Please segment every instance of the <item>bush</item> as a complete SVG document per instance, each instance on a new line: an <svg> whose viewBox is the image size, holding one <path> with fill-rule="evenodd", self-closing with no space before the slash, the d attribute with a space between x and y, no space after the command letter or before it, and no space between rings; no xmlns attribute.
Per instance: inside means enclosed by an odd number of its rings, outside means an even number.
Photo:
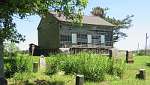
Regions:
<svg viewBox="0 0 150 85"><path fill-rule="evenodd" d="M35 75L33 73L29 72L24 72L22 73L15 73L12 79L13 79L13 81L14 85L31 85L29 84L25 84L28 83L27 81L30 79L35 78Z"/></svg>
<svg viewBox="0 0 150 85"><path fill-rule="evenodd" d="M12 75L13 77L13 74L17 72L22 72L20 73L25 72L31 72L32 70L32 65L33 59L29 56L22 55L12 54L14 55L10 55L4 58L4 62L5 72L5 77L10 78Z"/></svg>
<svg viewBox="0 0 150 85"><path fill-rule="evenodd" d="M101 81L105 79L105 75L108 74L115 75L121 77L122 77L122 76L124 69L124 64L125 66L124 62L121 61L123 60L110 60L108 57L99 55L98 54L82 53L78 53L80 54L76 54L66 55L64 54L52 55L46 59L47 63L47 68L46 73L50 75L56 73L61 70L62 71L63 71L67 74L83 74L86 80L99 81Z"/></svg>
<svg viewBox="0 0 150 85"><path fill-rule="evenodd" d="M58 63L56 58L53 57L48 60L46 60L46 65L47 63L46 68L46 74L49 75L56 73L58 71L58 67L57 63Z"/></svg>
<svg viewBox="0 0 150 85"><path fill-rule="evenodd" d="M112 59L108 59L107 64L107 73L113 75L117 76L121 78L122 78L123 74L125 71L125 65L124 60L120 59L115 59L117 60Z"/></svg>

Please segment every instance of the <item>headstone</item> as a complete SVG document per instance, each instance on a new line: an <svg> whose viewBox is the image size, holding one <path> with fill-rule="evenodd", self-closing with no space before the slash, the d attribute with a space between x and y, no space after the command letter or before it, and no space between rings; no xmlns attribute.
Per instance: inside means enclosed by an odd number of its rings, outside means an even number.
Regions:
<svg viewBox="0 0 150 85"><path fill-rule="evenodd" d="M41 55L40 58L44 58L44 55Z"/></svg>
<svg viewBox="0 0 150 85"><path fill-rule="evenodd" d="M34 55L35 45L32 45L32 57Z"/></svg>
<svg viewBox="0 0 150 85"><path fill-rule="evenodd" d="M129 63L133 63L134 62L133 57L133 55L131 51L126 51L126 62Z"/></svg>
<svg viewBox="0 0 150 85"><path fill-rule="evenodd" d="M1 77L0 80L0 85L8 85L7 80L5 78Z"/></svg>
<svg viewBox="0 0 150 85"><path fill-rule="evenodd" d="M109 58L117 58L118 56L118 50L114 48L113 48L109 50Z"/></svg>
<svg viewBox="0 0 150 85"><path fill-rule="evenodd" d="M41 55L40 59L39 60L40 71L42 68L43 70L46 68L46 64L44 56Z"/></svg>
<svg viewBox="0 0 150 85"><path fill-rule="evenodd" d="M146 73L145 69L140 69L138 74L136 74L136 78L144 80L146 79Z"/></svg>
<svg viewBox="0 0 150 85"><path fill-rule="evenodd" d="M76 85L83 85L84 83L84 75L77 75L76 78Z"/></svg>
<svg viewBox="0 0 150 85"><path fill-rule="evenodd" d="M33 65L33 72L38 72L38 66L39 66L38 62L34 62Z"/></svg>

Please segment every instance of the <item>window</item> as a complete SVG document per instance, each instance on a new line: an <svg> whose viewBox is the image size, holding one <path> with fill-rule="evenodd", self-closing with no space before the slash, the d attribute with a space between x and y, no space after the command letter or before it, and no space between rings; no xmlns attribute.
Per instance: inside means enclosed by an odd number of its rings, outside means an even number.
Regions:
<svg viewBox="0 0 150 85"><path fill-rule="evenodd" d="M101 44L105 44L105 35L101 35Z"/></svg>
<svg viewBox="0 0 150 85"><path fill-rule="evenodd" d="M78 33L77 38L86 39L87 39L87 35L86 34L82 34Z"/></svg>
<svg viewBox="0 0 150 85"><path fill-rule="evenodd" d="M88 43L92 43L92 35L87 35L88 41Z"/></svg>
<svg viewBox="0 0 150 85"><path fill-rule="evenodd" d="M77 34L73 33L72 36L72 43L77 43Z"/></svg>
<svg viewBox="0 0 150 85"><path fill-rule="evenodd" d="M99 36L98 35L94 35L93 37L92 35L92 39L99 39Z"/></svg>
<svg viewBox="0 0 150 85"><path fill-rule="evenodd" d="M63 41L71 41L71 36L67 35L61 35L60 40Z"/></svg>

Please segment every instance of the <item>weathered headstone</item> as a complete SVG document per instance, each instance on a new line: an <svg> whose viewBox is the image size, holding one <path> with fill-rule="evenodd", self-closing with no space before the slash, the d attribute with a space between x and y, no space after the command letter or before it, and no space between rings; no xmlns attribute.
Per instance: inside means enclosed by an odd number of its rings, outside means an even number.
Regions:
<svg viewBox="0 0 150 85"><path fill-rule="evenodd" d="M44 55L41 55L40 58L44 58Z"/></svg>
<svg viewBox="0 0 150 85"><path fill-rule="evenodd" d="M39 60L39 64L40 68L39 66L40 70L43 70L43 72L46 68L46 64L45 60L44 55L41 55L40 59Z"/></svg>
<svg viewBox="0 0 150 85"><path fill-rule="evenodd" d="M84 83L84 75L77 75L76 78L76 85L83 85Z"/></svg>
<svg viewBox="0 0 150 85"><path fill-rule="evenodd" d="M32 49L31 47L32 51L32 57L34 55L35 47L35 45L32 45Z"/></svg>
<svg viewBox="0 0 150 85"><path fill-rule="evenodd" d="M2 77L0 79L0 85L8 85L8 83L6 79Z"/></svg>
<svg viewBox="0 0 150 85"><path fill-rule="evenodd" d="M137 75L136 73L136 78L144 80L146 79L146 73L145 69L139 69L139 73Z"/></svg>
<svg viewBox="0 0 150 85"><path fill-rule="evenodd" d="M109 50L109 58L117 58L118 56L118 50L114 48L113 48Z"/></svg>
<svg viewBox="0 0 150 85"><path fill-rule="evenodd" d="M133 55L131 51L126 51L126 62L129 63L133 63L134 62L133 57Z"/></svg>
<svg viewBox="0 0 150 85"><path fill-rule="evenodd" d="M38 62L34 62L33 65L33 72L38 72L38 68L39 66Z"/></svg>

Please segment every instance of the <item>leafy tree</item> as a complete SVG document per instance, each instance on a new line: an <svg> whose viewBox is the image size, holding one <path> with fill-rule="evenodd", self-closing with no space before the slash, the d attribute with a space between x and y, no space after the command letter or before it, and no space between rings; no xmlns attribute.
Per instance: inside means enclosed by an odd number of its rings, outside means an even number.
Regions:
<svg viewBox="0 0 150 85"><path fill-rule="evenodd" d="M3 77L4 75L3 68L4 70L3 57L3 42L6 40L13 42L17 42L18 43L19 41L23 41L25 40L23 35L19 34L15 28L15 22L13 22L13 17L15 16L19 16L20 19L22 19L28 16L33 15L38 15L42 17L50 11L55 11L65 15L68 18L75 20L79 22L81 21L82 17L82 9L84 9L85 8L87 4L87 0L0 0L0 77Z"/></svg>
<svg viewBox="0 0 150 85"><path fill-rule="evenodd" d="M96 8L93 8L92 12L91 10L92 15L97 16L98 16L113 24L114 25L115 25L113 33L113 42L116 42L121 39L127 37L127 34L121 31L122 29L126 29L130 28L132 20L131 17L132 19L133 15L127 15L124 19L120 20L122 19L117 19L113 17L107 16L107 14L108 8L94 7Z"/></svg>
<svg viewBox="0 0 150 85"><path fill-rule="evenodd" d="M106 11L109 9L107 8L96 7L92 9L91 14L95 15L93 16L98 16L104 18L106 15Z"/></svg>
<svg viewBox="0 0 150 85"><path fill-rule="evenodd" d="M4 43L4 50L10 53L14 53L19 51L19 47L15 44L17 43L11 42L7 42L9 43Z"/></svg>

